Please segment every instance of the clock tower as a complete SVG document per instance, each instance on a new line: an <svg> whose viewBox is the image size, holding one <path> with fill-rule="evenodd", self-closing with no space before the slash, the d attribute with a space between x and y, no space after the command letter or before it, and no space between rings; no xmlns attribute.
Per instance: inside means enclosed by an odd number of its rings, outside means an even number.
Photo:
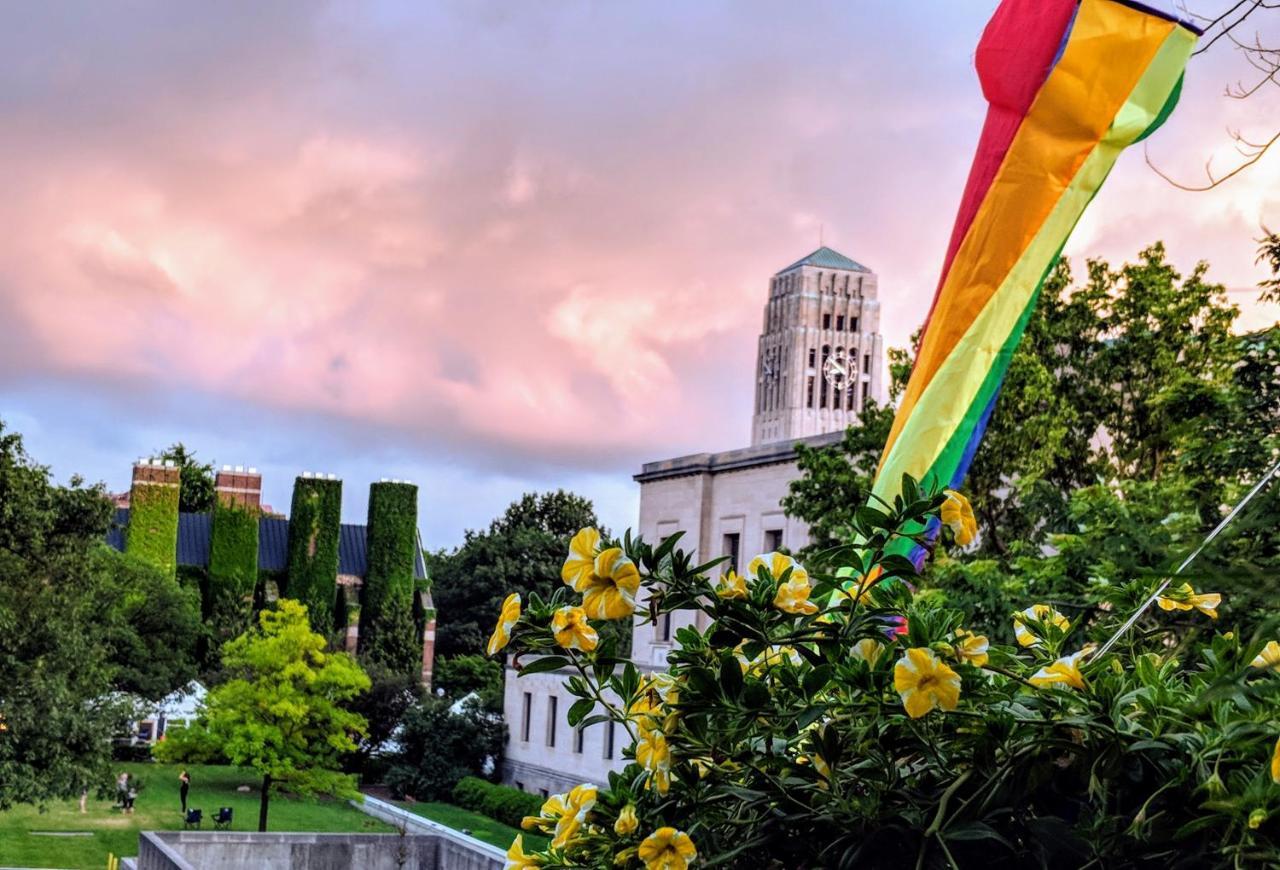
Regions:
<svg viewBox="0 0 1280 870"><path fill-rule="evenodd" d="M841 430L857 422L858 414L869 399L882 400L883 352L876 274L857 262L824 246L772 276L758 348L752 445L791 440Z"/></svg>

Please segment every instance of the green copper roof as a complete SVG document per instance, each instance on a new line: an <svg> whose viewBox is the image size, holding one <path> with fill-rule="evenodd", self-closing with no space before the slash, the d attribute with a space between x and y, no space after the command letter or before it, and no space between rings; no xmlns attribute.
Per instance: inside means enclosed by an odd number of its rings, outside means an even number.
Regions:
<svg viewBox="0 0 1280 870"><path fill-rule="evenodd" d="M865 266L828 247L823 246L798 261L783 269L778 274L784 273L801 266L809 266L865 272L871 271Z"/></svg>

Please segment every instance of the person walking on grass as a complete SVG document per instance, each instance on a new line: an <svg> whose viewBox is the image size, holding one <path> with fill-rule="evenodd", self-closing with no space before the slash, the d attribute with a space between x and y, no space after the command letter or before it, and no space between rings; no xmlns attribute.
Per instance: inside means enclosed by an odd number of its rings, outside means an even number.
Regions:
<svg viewBox="0 0 1280 870"><path fill-rule="evenodd" d="M179 777L180 785L180 797L182 811L185 817L187 810L187 805L190 782L190 777L187 770L183 769L180 773Z"/></svg>

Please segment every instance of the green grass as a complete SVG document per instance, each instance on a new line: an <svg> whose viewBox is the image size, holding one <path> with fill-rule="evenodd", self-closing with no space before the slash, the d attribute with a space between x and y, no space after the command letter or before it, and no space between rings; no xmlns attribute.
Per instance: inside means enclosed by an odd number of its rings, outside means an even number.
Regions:
<svg viewBox="0 0 1280 870"><path fill-rule="evenodd" d="M0 813L0 866L105 869L108 853L124 856L137 855L139 831L181 829L183 820L180 807L178 774L182 766L140 763L119 764L117 770L127 770L143 781L132 816L113 808L113 800L89 799L86 814L80 815L77 801L52 802L43 809L25 806ZM233 830L257 830L259 779L250 771L234 767L188 765L192 783L187 806L204 810L204 829L213 829L212 818L221 806L234 808ZM394 829L335 799L296 799L274 793L270 802L268 824L269 831L342 832L391 833ZM92 837L39 836L39 832L90 832ZM242 784L254 788L249 794L235 791Z"/></svg>
<svg viewBox="0 0 1280 870"><path fill-rule="evenodd" d="M507 851L517 834L524 834L523 842L526 849L544 849L549 841L547 837L513 828L481 814L446 803L438 802L418 802L399 804L406 810L457 830L469 832L472 837Z"/></svg>

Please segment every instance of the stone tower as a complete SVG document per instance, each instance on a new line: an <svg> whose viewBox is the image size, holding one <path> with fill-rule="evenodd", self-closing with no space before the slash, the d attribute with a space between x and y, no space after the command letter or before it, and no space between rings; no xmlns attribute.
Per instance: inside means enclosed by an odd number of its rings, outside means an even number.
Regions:
<svg viewBox="0 0 1280 870"><path fill-rule="evenodd" d="M795 439L843 429L854 422L867 399L882 400L883 349L876 275L863 265L825 246L773 275L758 348L757 381L752 432L752 445Z"/></svg>

